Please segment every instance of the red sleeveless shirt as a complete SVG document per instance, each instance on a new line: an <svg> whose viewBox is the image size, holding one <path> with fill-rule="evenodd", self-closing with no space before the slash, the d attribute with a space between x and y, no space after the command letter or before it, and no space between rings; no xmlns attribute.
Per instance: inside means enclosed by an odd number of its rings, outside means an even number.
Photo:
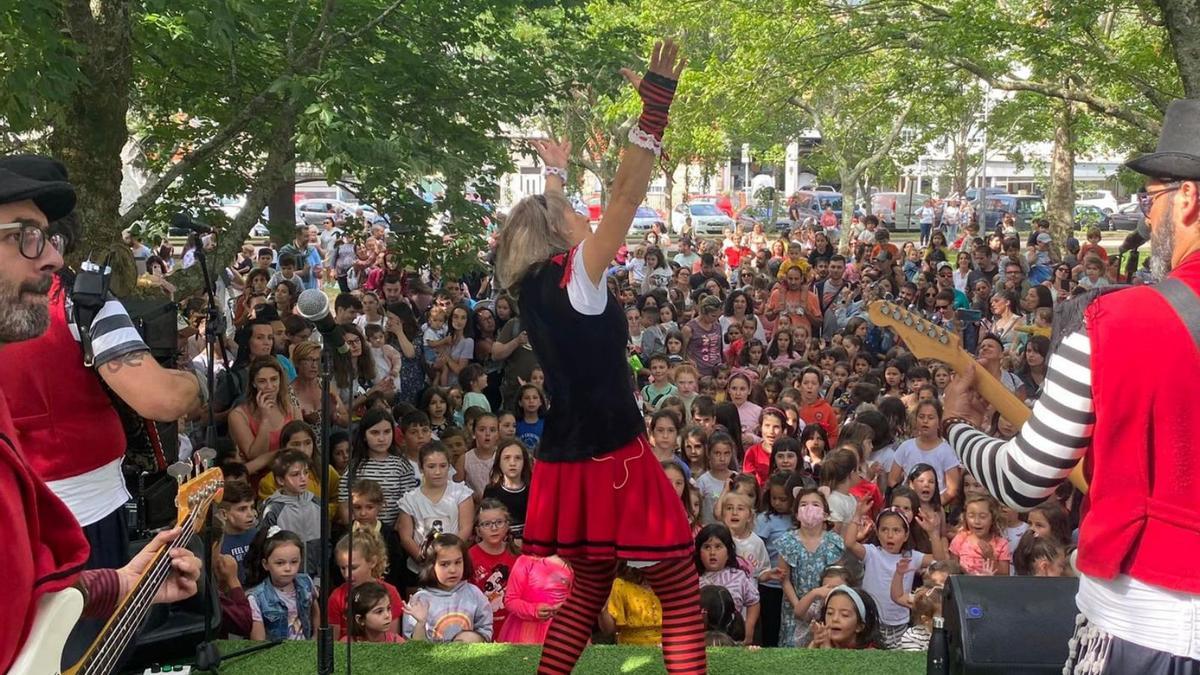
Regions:
<svg viewBox="0 0 1200 675"><path fill-rule="evenodd" d="M1149 287L1139 287L1098 297L1087 309L1085 318L1092 351L1092 391L1096 419L1091 446L1085 457L1085 475L1089 475L1090 487L1080 531L1078 568L1087 574L1108 579L1122 573L1150 584L1188 593L1200 593L1200 581L1195 561L1200 555L1200 453L1196 453L1196 422L1200 408L1200 355L1187 330L1161 295ZM1192 254L1170 275L1200 292L1200 254Z"/></svg>
<svg viewBox="0 0 1200 675"><path fill-rule="evenodd" d="M70 331L65 310L65 294L56 275L50 293L50 323L46 333L35 339L8 345L0 350L0 386L7 401L25 460L44 481L53 481L84 474L124 456L125 438L122 423L95 371L84 365L82 349Z"/></svg>

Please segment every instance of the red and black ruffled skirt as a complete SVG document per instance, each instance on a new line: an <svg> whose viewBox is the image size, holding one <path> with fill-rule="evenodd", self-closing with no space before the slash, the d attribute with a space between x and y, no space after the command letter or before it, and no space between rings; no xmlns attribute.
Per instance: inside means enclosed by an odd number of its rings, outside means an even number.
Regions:
<svg viewBox="0 0 1200 675"><path fill-rule="evenodd" d="M523 539L523 552L538 556L558 555L574 559L652 561L684 558L694 554L694 541L683 505L644 436L640 435L624 446L602 457L570 462L537 462L534 467Z"/></svg>

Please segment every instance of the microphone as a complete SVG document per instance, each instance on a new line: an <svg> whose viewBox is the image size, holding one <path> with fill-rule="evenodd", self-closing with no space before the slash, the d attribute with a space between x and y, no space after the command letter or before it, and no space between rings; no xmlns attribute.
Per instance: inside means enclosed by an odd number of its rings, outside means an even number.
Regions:
<svg viewBox="0 0 1200 675"><path fill-rule="evenodd" d="M326 346L341 354L346 354L350 351L344 341L344 335L342 327L336 324L330 309L329 299L321 289L309 289L300 293L297 299L296 306L297 311L301 317L313 323L322 336Z"/></svg>
<svg viewBox="0 0 1200 675"><path fill-rule="evenodd" d="M171 228L186 229L201 234L209 234L213 232L212 227L199 221L195 220L185 213L181 212L176 214L172 217L171 224Z"/></svg>

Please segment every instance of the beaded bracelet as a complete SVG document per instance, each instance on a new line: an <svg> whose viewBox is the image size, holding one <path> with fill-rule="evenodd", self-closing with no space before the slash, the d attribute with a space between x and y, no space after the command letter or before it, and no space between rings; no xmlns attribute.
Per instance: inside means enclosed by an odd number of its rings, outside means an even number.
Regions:
<svg viewBox="0 0 1200 675"><path fill-rule="evenodd" d="M568 181L568 174L565 168L553 166L544 166L542 172L544 176L557 176L565 185Z"/></svg>

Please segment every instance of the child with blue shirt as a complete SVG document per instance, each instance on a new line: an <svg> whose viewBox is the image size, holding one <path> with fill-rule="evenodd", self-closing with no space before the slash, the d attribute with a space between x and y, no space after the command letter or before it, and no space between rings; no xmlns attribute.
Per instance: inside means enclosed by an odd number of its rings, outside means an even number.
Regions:
<svg viewBox="0 0 1200 675"><path fill-rule="evenodd" d="M246 580L245 558L258 531L256 520L254 491L245 480L230 480L225 483L222 501L218 505L218 515L222 523L221 553L229 555L236 561L238 569L238 580L244 584Z"/></svg>
<svg viewBox="0 0 1200 675"><path fill-rule="evenodd" d="M519 413L516 423L516 437L530 449L535 450L539 443L544 430L545 400L540 388L532 384L523 384L519 390Z"/></svg>

